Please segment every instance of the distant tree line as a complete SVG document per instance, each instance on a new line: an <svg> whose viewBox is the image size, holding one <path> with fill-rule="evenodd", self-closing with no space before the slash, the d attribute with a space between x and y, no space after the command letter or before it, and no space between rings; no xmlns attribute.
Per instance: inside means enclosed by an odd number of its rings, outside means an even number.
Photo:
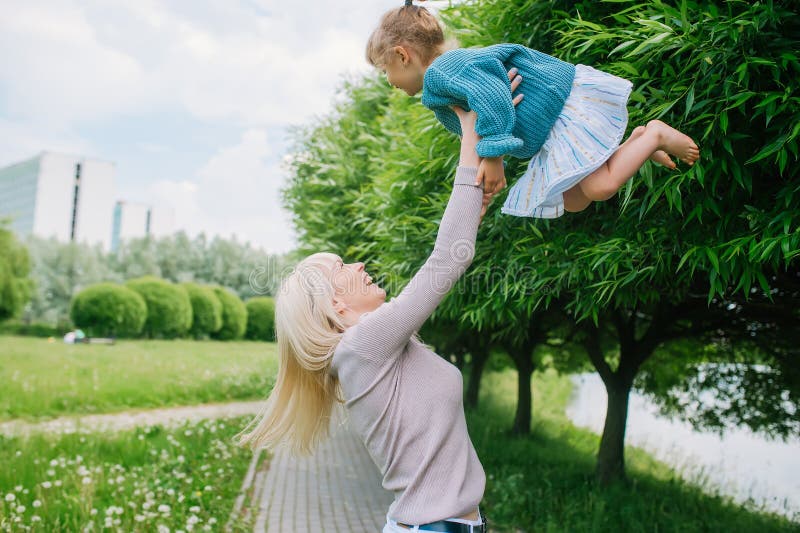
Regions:
<svg viewBox="0 0 800 533"><path fill-rule="evenodd" d="M216 237L209 241L203 233L191 239L183 231L168 237L132 239L123 242L117 252L106 252L98 245L93 246L73 243L65 244L52 239L29 237L22 243L29 253L31 290L30 298L26 300L19 318L23 323L40 323L66 326L70 320L69 310L72 297L84 287L101 282L121 283L144 276L153 276L175 283L191 282L226 287L243 300L258 296L275 295L281 273L288 261L283 255L270 254L247 243Z"/></svg>

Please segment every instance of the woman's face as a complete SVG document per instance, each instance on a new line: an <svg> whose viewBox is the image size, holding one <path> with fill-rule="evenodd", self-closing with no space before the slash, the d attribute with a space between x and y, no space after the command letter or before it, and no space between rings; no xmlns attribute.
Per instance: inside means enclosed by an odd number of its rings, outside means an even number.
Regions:
<svg viewBox="0 0 800 533"><path fill-rule="evenodd" d="M345 264L339 256L333 256L330 279L335 291L335 298L349 310L359 316L363 313L375 310L385 301L386 292L376 284L372 283L372 278L367 274L362 262Z"/></svg>

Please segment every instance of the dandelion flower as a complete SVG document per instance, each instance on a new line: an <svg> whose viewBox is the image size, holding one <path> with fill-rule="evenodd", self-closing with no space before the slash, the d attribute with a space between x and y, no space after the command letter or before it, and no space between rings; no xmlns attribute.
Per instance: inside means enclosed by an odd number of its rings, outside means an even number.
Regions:
<svg viewBox="0 0 800 533"><path fill-rule="evenodd" d="M37 508L41 506L42 505L41 501L37 499L32 502L32 506L35 508Z"/></svg>
<svg viewBox="0 0 800 533"><path fill-rule="evenodd" d="M16 498L16 496L12 493L8 493L5 497L5 501L8 502L13 502Z"/></svg>

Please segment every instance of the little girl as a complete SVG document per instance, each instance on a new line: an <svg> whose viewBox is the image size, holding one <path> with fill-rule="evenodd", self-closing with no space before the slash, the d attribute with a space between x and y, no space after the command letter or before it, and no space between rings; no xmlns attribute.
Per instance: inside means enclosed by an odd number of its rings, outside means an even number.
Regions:
<svg viewBox="0 0 800 533"><path fill-rule="evenodd" d="M676 166L668 153L691 165L699 158L699 149L691 138L658 120L635 128L627 140L620 146L627 124L627 102L632 86L630 81L581 65L574 65L521 45L501 44L478 49L447 49L442 28L431 12L406 0L405 6L387 12L367 43L367 60L374 66L384 71L390 84L413 96L422 90L422 101L448 130L461 135L459 122L451 106L475 111L478 116L476 131L482 138L477 148L481 161L477 180L484 180L485 202L505 186L502 157L506 155L531 159L526 172L512 187L501 212L512 215L545 218L560 217L564 211L576 212L584 210L591 202L608 200L650 159L671 169ZM515 108L509 89L509 69L519 73L513 83L525 97Z"/></svg>

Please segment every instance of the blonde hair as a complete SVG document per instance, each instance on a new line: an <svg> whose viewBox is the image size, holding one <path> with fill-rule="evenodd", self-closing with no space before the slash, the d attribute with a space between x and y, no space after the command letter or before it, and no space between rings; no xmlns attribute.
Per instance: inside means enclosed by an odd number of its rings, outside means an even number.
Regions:
<svg viewBox="0 0 800 533"><path fill-rule="evenodd" d="M338 258L334 254L316 253L301 261L282 282L275 303L276 338L279 355L279 369L276 381L262 412L236 437L240 446L276 448L286 446L296 455L308 455L327 436L334 404L342 401L338 380L330 374L329 370L334 351L346 327L333 307L334 289L329 277L330 265Z"/></svg>
<svg viewBox="0 0 800 533"><path fill-rule="evenodd" d="M380 67L386 63L389 50L395 46L410 46L427 62L444 52L449 45L445 40L443 29L436 17L423 7L412 5L407 5L387 11L382 17L378 27L373 31L367 43L366 52L367 61L373 66Z"/></svg>

